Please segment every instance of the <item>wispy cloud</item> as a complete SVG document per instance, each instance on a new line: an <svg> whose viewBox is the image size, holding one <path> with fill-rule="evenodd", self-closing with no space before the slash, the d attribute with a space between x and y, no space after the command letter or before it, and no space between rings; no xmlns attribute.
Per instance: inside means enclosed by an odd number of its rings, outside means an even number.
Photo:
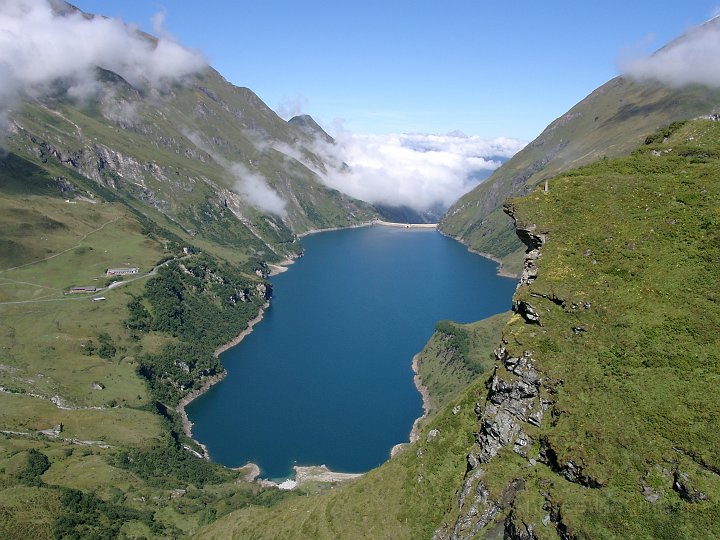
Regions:
<svg viewBox="0 0 720 540"><path fill-rule="evenodd" d="M308 105L309 101L306 96L299 94L292 98L286 96L276 109L277 115L286 120L303 113L304 108Z"/></svg>
<svg viewBox="0 0 720 540"><path fill-rule="evenodd" d="M624 58L618 62L620 69L627 75L640 80L655 80L674 87L679 87L691 84L702 84L714 87L720 86L720 69L718 69L718 58L720 58L720 18L714 18L703 25L690 31L680 38L651 55L637 55Z"/></svg>
<svg viewBox="0 0 720 540"><path fill-rule="evenodd" d="M354 197L371 203L395 206L407 206L420 212L439 206L447 208L461 196L474 187L493 170L523 147L525 143L516 139L502 138L487 139L456 133L444 135L415 134L365 135L351 134L343 131L335 134L336 146L317 141L314 150L336 165L327 171L317 171L327 185Z"/></svg>
<svg viewBox="0 0 720 540"><path fill-rule="evenodd" d="M233 188L235 192L242 196L247 203L263 211L272 213L282 218L286 216L286 201L275 191L270 187L261 175L252 171L242 163L230 161L214 151L208 143L204 141L200 134L186 129L183 134L198 148L212 157L215 162L226 170L235 180Z"/></svg>
<svg viewBox="0 0 720 540"><path fill-rule="evenodd" d="M62 3L48 0L0 0L0 115L6 118L10 109L20 97L42 95L53 83L62 82L70 97L85 98L96 92L95 68L99 67L115 72L135 86L156 86L164 82L176 80L207 67L207 61L198 53L182 46L165 33L155 42L119 20L100 17L89 17L65 8ZM162 30L163 14L153 20L157 29Z"/></svg>

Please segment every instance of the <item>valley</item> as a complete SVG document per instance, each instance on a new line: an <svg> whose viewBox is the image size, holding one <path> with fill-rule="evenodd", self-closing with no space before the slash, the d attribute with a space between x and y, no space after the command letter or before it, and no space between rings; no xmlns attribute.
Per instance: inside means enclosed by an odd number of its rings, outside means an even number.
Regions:
<svg viewBox="0 0 720 540"><path fill-rule="evenodd" d="M32 62L11 64L0 102L0 538L30 538L393 538L551 540L720 538L720 424L717 290L720 210L720 92L711 80L679 84L628 74L615 76L555 120L533 141L489 175L486 152L447 170L483 177L446 211L433 231L441 203L425 208L362 201L330 186L329 177L357 180L338 150L348 139L332 139L309 114L279 116L250 89L233 85L203 59L161 32L155 37L121 21L87 14L64 2L26 2L0 7L0 17L37 15L45 34L96 25L115 46L107 62L78 47L68 63L49 47ZM264 431L286 440L303 437L301 419L321 414L313 399L327 398L333 389L340 399L317 424L332 435L361 435L338 453L345 458L389 429L372 458L338 466L363 475L338 477L319 467L300 468L298 485L287 490L259 481L252 455L236 458L237 437ZM412 138L410 147L379 145L404 170L415 171L410 151L441 161L451 159L429 143L470 144L460 133ZM314 321L310 308L332 311L308 344L290 335L275 337L272 319L286 298L297 314L280 325L288 332ZM355 370L334 386L302 365L316 362L327 373L364 340L377 348L357 355ZM284 481L295 465L320 465L322 452L311 457L282 456L267 476ZM717 17L661 49L649 62L717 30ZM344 289L359 293L349 300L331 287L358 267L357 257L377 263ZM256 410L279 409L295 414L244 426ZM363 409L376 408L374 420L359 419L336 405L344 400ZM273 391L296 396L303 387L310 405L282 404ZM300 361L274 364L264 356L277 345L282 358L304 353ZM312 249L329 243L325 263L313 267ZM312 347L323 340L338 345L334 353L319 353ZM363 251L362 239L400 258ZM321 289L303 281L303 267L311 267ZM32 79L55 61L58 77ZM430 300L443 297L459 309L444 311ZM404 331L413 334L409 347L396 348ZM324 453L333 444L310 435ZM108 275L112 269L138 269L129 275ZM431 241L404 252L420 236ZM397 377L382 374L391 363ZM265 372L244 372L251 363Z"/></svg>

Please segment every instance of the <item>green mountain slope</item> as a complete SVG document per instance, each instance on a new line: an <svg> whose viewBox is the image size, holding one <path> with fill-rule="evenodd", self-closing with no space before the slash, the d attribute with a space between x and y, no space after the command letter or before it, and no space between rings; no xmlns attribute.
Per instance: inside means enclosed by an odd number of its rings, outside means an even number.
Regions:
<svg viewBox="0 0 720 540"><path fill-rule="evenodd" d="M720 91L701 86L679 89L672 89L658 84L637 82L624 77L617 77L599 88L547 127L542 134L502 166L487 180L463 197L450 208L441 221L440 228L442 232L459 240L474 250L504 259L509 270L517 273L521 267L520 246L516 238L510 220L502 213L502 204L507 197L524 195L539 183L562 172L605 156L610 157L625 155L641 143L647 134L674 121L709 114L720 106Z"/></svg>
<svg viewBox="0 0 720 540"><path fill-rule="evenodd" d="M536 191L506 207L517 220L519 235L532 247L510 322L503 315L471 325L442 324L421 355L420 370L431 393L431 417L421 424L419 439L381 467L345 485L306 484L290 494L243 480L243 473L208 462L183 425L179 403L224 374L214 351L247 328L270 296L266 265L301 253L296 234L318 228L354 224L377 216L373 208L321 185L316 174L327 166L311 149L320 129L309 116L283 122L249 90L231 86L212 70L154 89L134 87L113 72L98 70L99 96L79 103L66 98L60 82L53 95L25 101L13 114L0 163L0 522L1 538L127 537L306 538L719 538L718 401L713 391L719 381L717 283L720 153L720 126L712 121L675 124L654 135L630 157L597 161L580 169L570 168L596 157L627 153L660 123L712 111L718 95L701 87L676 91L616 78L572 110L484 185L456 206L442 227L479 250L517 258L517 242L498 208L508 193L527 193L537 181L564 170L545 193ZM139 272L120 278L105 275L109 267L137 267Z"/></svg>
<svg viewBox="0 0 720 540"><path fill-rule="evenodd" d="M468 472L438 533L437 538L491 538L499 528L509 538L718 538L720 511L720 431L716 428L720 403L711 389L720 379L717 332L720 310L716 301L720 191L720 123L706 120L675 125L661 132L628 158L599 161L550 180L548 194L538 190L506 206L530 252L514 303L516 315L505 328L497 362L478 410L476 441L468 455Z"/></svg>
<svg viewBox="0 0 720 540"><path fill-rule="evenodd" d="M104 186L136 200L143 213L158 211L170 218L185 233L221 244L228 242L232 233L239 239L269 244L268 257L288 255L299 251L292 235L312 229L349 224L368 219L375 215L369 206L325 187L310 167L322 161L309 150L313 139L301 129L282 120L249 90L232 86L210 68L179 85L146 95L146 90L135 88L115 74L100 71L101 94L97 100L78 104L64 99L45 99L29 102L12 117L12 133L4 143L8 150L42 168L50 161L61 164Z"/></svg>

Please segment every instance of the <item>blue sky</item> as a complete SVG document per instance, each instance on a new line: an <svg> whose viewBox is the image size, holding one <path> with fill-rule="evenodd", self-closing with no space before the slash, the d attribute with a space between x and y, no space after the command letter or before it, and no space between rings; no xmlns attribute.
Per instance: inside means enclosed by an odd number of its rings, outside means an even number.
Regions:
<svg viewBox="0 0 720 540"><path fill-rule="evenodd" d="M74 3L85 11L117 17L152 32L151 17L159 11L165 11L165 28L181 43L201 51L230 82L253 89L274 110L301 109L328 127L338 118L354 133L444 133L458 129L466 133L486 137L508 136L531 141L545 126L607 80L618 74L617 61L621 56L651 51L716 14L720 0L672 2L607 0L601 3L547 1L541 2L366 0L362 2L297 1L137 0L79 0Z"/></svg>

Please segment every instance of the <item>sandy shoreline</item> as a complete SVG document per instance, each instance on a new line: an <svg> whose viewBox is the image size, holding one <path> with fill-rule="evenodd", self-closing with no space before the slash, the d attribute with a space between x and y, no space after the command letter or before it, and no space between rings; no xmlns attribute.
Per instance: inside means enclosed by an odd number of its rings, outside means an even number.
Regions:
<svg viewBox="0 0 720 540"><path fill-rule="evenodd" d="M349 229L361 228L371 226L374 224L374 221L370 221L339 227L333 227L322 229L312 229L304 232L297 235L298 238L303 238L303 237L318 233L335 231Z"/></svg>
<svg viewBox="0 0 720 540"><path fill-rule="evenodd" d="M186 410L187 405L195 399L206 392L213 386L223 380L227 375L227 371L224 369L222 373L208 377L202 386L184 397L178 404L175 410L181 416L182 422L182 426L184 434L195 442L203 451L203 457L209 461L209 454L207 448L201 443L193 438L192 433L193 424L188 417ZM267 300L255 318L248 322L247 328L240 333L237 337L225 344L217 348L214 352L214 356L217 357L224 352L238 344L248 335L252 332L254 326L262 320L264 315L265 310L270 306Z"/></svg>
<svg viewBox="0 0 720 540"><path fill-rule="evenodd" d="M389 222L381 220L374 220L373 224L384 226L400 228L410 228L414 229L418 228L423 229L437 229L438 223L409 223Z"/></svg>
<svg viewBox="0 0 720 540"><path fill-rule="evenodd" d="M331 471L325 464L318 466L294 466L295 474L295 480L298 485L312 481L330 483L346 481L363 476L364 473L343 473Z"/></svg>
<svg viewBox="0 0 720 540"><path fill-rule="evenodd" d="M257 464L250 462L244 466L234 470L247 470L248 472L245 477L246 481L255 482L264 487L275 487L282 490L291 490L297 487L310 482L329 483L333 483L343 482L357 478L364 475L364 473L343 473L330 470L326 465L312 466L293 466L294 473L294 477L286 479L280 482L259 478L260 470Z"/></svg>
<svg viewBox="0 0 720 540"><path fill-rule="evenodd" d="M268 263L267 265L270 269L268 276L271 277L287 271L289 266L295 263L296 259L292 258L289 258L284 260L277 263Z"/></svg>

